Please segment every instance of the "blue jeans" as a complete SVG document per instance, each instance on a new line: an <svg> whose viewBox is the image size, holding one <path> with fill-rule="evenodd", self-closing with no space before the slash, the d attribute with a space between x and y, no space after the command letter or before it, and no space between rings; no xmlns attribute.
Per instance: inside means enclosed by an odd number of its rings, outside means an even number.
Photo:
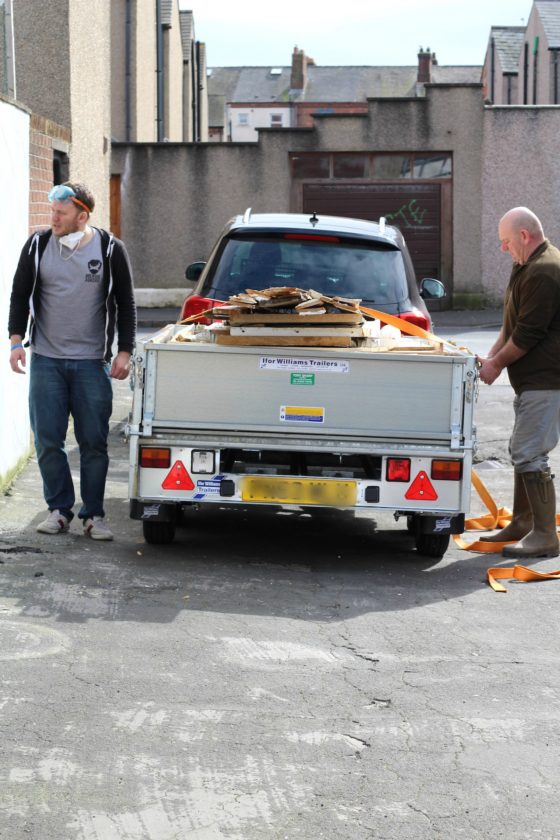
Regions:
<svg viewBox="0 0 560 840"><path fill-rule="evenodd" d="M57 509L71 521L73 515L72 508L75 502L75 492L65 446L69 417L73 416L75 436L79 446L80 458L80 487L83 504L78 515L81 519L104 515L103 501L109 461L108 452L109 421L112 410L112 388L108 366L103 361L83 359L78 360L50 358L32 352L30 371L29 410L46 503L51 511Z"/></svg>

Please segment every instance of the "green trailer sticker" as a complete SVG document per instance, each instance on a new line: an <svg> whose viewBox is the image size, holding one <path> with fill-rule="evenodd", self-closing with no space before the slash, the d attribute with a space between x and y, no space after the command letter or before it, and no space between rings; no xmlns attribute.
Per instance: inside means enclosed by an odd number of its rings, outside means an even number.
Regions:
<svg viewBox="0 0 560 840"><path fill-rule="evenodd" d="M293 385L298 385L311 386L315 384L315 374L311 373L291 373L290 378L290 383Z"/></svg>

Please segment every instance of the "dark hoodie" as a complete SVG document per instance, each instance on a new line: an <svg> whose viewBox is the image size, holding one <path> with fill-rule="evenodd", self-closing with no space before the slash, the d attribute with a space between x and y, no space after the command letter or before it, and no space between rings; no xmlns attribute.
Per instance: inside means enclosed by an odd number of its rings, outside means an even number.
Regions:
<svg viewBox="0 0 560 840"><path fill-rule="evenodd" d="M104 358L108 363L111 359L113 342L116 323L118 336L118 351L133 352L136 332L136 311L131 268L127 252L122 242L104 229L96 228L101 238L103 261L103 269L106 315L105 345ZM8 327L9 336L28 334L27 344L32 343L34 323L40 314L41 302L41 283L40 262L47 244L52 234L52 230L49 229L32 234L23 247L14 277L10 305Z"/></svg>

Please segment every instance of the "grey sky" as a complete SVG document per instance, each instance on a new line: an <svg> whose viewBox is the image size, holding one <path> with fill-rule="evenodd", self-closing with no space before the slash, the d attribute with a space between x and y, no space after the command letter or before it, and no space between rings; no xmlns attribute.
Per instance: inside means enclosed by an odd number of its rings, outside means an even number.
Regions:
<svg viewBox="0 0 560 840"><path fill-rule="evenodd" d="M284 0L279 4L254 3L249 0L200 0L180 0L181 8L193 9L196 38L206 44L208 66L267 65L289 65L294 45L300 47L320 65L414 65L419 45L436 52L440 64L482 64L491 25L526 25L532 6L531 0L469 0L463 3L452 0L347 0L338 3L333 0Z"/></svg>

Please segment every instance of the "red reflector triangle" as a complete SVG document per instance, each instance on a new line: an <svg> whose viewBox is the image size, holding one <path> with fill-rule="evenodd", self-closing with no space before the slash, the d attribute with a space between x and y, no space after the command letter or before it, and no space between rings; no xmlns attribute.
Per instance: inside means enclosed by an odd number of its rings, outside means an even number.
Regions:
<svg viewBox="0 0 560 840"><path fill-rule="evenodd" d="M436 500L438 496L434 488L427 475L424 471L420 471L413 481L405 494L405 498L409 500L431 501Z"/></svg>
<svg viewBox="0 0 560 840"><path fill-rule="evenodd" d="M183 463L179 460L177 460L172 467L170 471L162 483L162 488L168 490L190 490L194 489L194 484L190 476Z"/></svg>

